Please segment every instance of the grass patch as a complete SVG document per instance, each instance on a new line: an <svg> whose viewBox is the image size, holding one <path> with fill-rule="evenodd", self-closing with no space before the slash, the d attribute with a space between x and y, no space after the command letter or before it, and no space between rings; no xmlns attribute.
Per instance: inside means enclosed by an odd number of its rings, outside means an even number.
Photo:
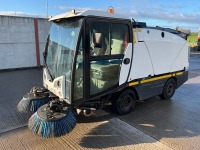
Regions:
<svg viewBox="0 0 200 150"><path fill-rule="evenodd" d="M188 36L188 41L191 47L193 47L197 46L197 41L198 33L191 33L189 37Z"/></svg>

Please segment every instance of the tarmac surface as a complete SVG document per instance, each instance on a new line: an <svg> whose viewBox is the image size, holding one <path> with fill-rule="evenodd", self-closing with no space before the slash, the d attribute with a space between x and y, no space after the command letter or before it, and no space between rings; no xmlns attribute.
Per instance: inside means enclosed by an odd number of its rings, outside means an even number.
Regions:
<svg viewBox="0 0 200 150"><path fill-rule="evenodd" d="M22 114L16 111L16 106L17 104L24 94L28 92L34 85L42 85L42 69L35 69L16 71L4 72L0 72L0 150L5 150L12 149L16 150L31 149L80 149L145 149L179 149L183 150L194 149L200 149L200 78L200 54L191 54L190 63L189 80L177 90L171 100L163 100L158 97L154 97L141 102L138 102L135 109L127 115L121 116L117 115L111 108L110 106L106 106L103 110L99 110L96 117L91 117L79 116L77 125L71 133L63 137L51 139L42 139L39 137L32 134L27 127L27 122L31 114Z"/></svg>

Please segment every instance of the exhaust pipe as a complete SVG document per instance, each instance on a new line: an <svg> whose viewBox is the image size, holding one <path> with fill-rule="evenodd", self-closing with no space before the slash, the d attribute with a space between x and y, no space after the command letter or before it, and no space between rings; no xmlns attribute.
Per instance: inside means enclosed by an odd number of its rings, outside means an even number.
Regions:
<svg viewBox="0 0 200 150"><path fill-rule="evenodd" d="M88 117L92 116L96 114L96 109L94 108L84 108L83 113L86 117Z"/></svg>

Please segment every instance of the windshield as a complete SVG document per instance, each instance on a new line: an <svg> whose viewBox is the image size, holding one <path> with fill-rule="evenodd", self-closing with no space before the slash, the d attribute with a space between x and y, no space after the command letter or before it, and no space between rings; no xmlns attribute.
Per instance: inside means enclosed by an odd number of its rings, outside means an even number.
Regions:
<svg viewBox="0 0 200 150"><path fill-rule="evenodd" d="M73 63L74 54L80 29L81 23L82 23L82 19L78 18L71 18L73 19L64 20L57 23L52 23L49 36L48 39L46 61L46 65L53 80L54 79L62 75L66 75L66 80L72 81L71 80L71 75Z"/></svg>

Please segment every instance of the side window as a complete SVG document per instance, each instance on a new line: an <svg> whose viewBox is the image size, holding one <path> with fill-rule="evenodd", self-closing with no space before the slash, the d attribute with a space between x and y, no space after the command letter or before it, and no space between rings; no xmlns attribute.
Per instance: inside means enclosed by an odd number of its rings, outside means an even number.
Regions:
<svg viewBox="0 0 200 150"><path fill-rule="evenodd" d="M91 61L90 64L91 68L90 73L90 95L96 94L108 89L118 84L119 80L120 64L121 66L122 60L123 59L110 59L108 60L103 60Z"/></svg>
<svg viewBox="0 0 200 150"><path fill-rule="evenodd" d="M109 40L110 42L109 37L110 37L109 32L110 34L109 29L110 31L109 23L101 22L92 22L90 25L90 51L91 56L108 55L109 55L110 45ZM94 40L95 33L99 34L100 32L101 36L101 47L95 45Z"/></svg>
<svg viewBox="0 0 200 150"><path fill-rule="evenodd" d="M129 42L129 30L127 25L123 24L112 23L100 22L92 22L90 25L90 55L92 56L107 55L111 55L124 54L126 48ZM95 45L95 34L98 35L100 34L101 36L101 46L99 46Z"/></svg>
<svg viewBox="0 0 200 150"><path fill-rule="evenodd" d="M126 48L129 42L129 33L128 26L124 24L112 24L111 37L111 55L120 54L124 54Z"/></svg>

